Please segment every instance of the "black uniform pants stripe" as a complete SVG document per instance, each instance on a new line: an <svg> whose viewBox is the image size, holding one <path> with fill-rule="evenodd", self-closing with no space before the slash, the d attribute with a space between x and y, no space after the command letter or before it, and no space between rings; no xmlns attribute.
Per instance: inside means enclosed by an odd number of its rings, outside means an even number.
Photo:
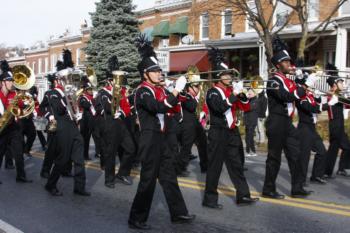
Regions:
<svg viewBox="0 0 350 233"><path fill-rule="evenodd" d="M240 151L241 142L238 129L236 128L232 130L225 128L217 128L211 127L209 131L208 138L208 167L206 179L206 184L204 198L204 202L208 204L216 204L218 201L218 194L217 189L222 169L223 163L225 163L228 172L231 180L235 187L238 199L244 197L250 197L250 193L248 185L245 177L243 172L243 168Z"/></svg>
<svg viewBox="0 0 350 233"><path fill-rule="evenodd" d="M130 220L143 222L147 221L149 214L155 189L157 179L158 179L163 191L169 208L170 214L173 217L180 215L184 215L188 213L183 197L178 185L175 169L173 165L173 161L166 142L166 135L160 132L148 131L142 131L140 137L139 152L141 160L141 169L140 180L135 198L134 199L130 213Z"/></svg>

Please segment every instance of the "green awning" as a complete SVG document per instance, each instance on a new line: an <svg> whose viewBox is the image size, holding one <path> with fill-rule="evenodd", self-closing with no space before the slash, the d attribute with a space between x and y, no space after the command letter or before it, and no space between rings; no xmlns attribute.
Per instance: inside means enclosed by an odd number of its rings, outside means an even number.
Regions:
<svg viewBox="0 0 350 233"><path fill-rule="evenodd" d="M177 18L175 23L170 25L169 32L171 34L188 34L188 17L186 16L178 18Z"/></svg>
<svg viewBox="0 0 350 233"><path fill-rule="evenodd" d="M162 21L154 27L152 34L152 36L157 37L168 37L169 35L169 21Z"/></svg>
<svg viewBox="0 0 350 233"><path fill-rule="evenodd" d="M147 27L149 28L145 28L142 33L145 34L148 41L153 41L153 37L152 35L153 31L153 27Z"/></svg>

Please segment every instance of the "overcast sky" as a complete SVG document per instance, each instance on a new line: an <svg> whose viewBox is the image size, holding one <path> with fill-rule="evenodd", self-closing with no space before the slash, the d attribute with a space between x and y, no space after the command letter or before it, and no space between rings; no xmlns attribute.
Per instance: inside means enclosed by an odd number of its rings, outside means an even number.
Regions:
<svg viewBox="0 0 350 233"><path fill-rule="evenodd" d="M73 32L78 32L81 24L86 18L90 23L90 17L88 13L95 11L95 4L93 4L99 0L1 0L0 27L0 44L4 43L8 46L13 46L18 44L22 44L27 47L40 40L45 41L52 35L58 35L63 33L67 29ZM138 10L148 8L153 6L155 0L133 0Z"/></svg>

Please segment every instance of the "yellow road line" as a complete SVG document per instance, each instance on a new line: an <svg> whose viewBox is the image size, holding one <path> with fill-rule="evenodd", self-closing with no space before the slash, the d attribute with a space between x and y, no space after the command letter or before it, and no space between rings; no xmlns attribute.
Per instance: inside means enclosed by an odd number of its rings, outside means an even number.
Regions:
<svg viewBox="0 0 350 233"><path fill-rule="evenodd" d="M345 216L350 217L350 212L346 211L346 210L350 210L350 206L318 201L305 199L293 198L286 197L285 199L280 200L260 197L262 195L257 192L252 191L251 193L253 197L254 196L259 197L262 202L277 204L281 205L294 207L311 210L319 212L327 213ZM205 188L205 183L203 182L186 179L182 178L178 178L179 186L193 189L203 191ZM232 197L235 196L235 190L233 187L225 186L218 186L218 192ZM89 168L96 170L100 170L100 166L92 162L88 162L84 165ZM32 153L34 156L39 158L43 158L43 153L33 152ZM139 172L135 171L131 171L131 176L139 178ZM344 210L339 210L343 208Z"/></svg>

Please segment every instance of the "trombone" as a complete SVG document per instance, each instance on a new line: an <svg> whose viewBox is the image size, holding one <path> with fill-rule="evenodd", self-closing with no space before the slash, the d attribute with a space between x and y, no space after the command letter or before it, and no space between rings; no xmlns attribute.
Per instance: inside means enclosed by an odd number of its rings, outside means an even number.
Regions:
<svg viewBox="0 0 350 233"><path fill-rule="evenodd" d="M197 75L208 74L224 72L228 72L232 71L232 72L237 75L235 76L240 76L240 72L236 69L234 68L230 68L232 69L222 70L217 70L202 72L196 72L195 74ZM187 77L191 75L193 75L194 74L190 74L186 73L187 74L180 74L168 76L163 77L166 79L175 80L180 77L183 76Z"/></svg>

